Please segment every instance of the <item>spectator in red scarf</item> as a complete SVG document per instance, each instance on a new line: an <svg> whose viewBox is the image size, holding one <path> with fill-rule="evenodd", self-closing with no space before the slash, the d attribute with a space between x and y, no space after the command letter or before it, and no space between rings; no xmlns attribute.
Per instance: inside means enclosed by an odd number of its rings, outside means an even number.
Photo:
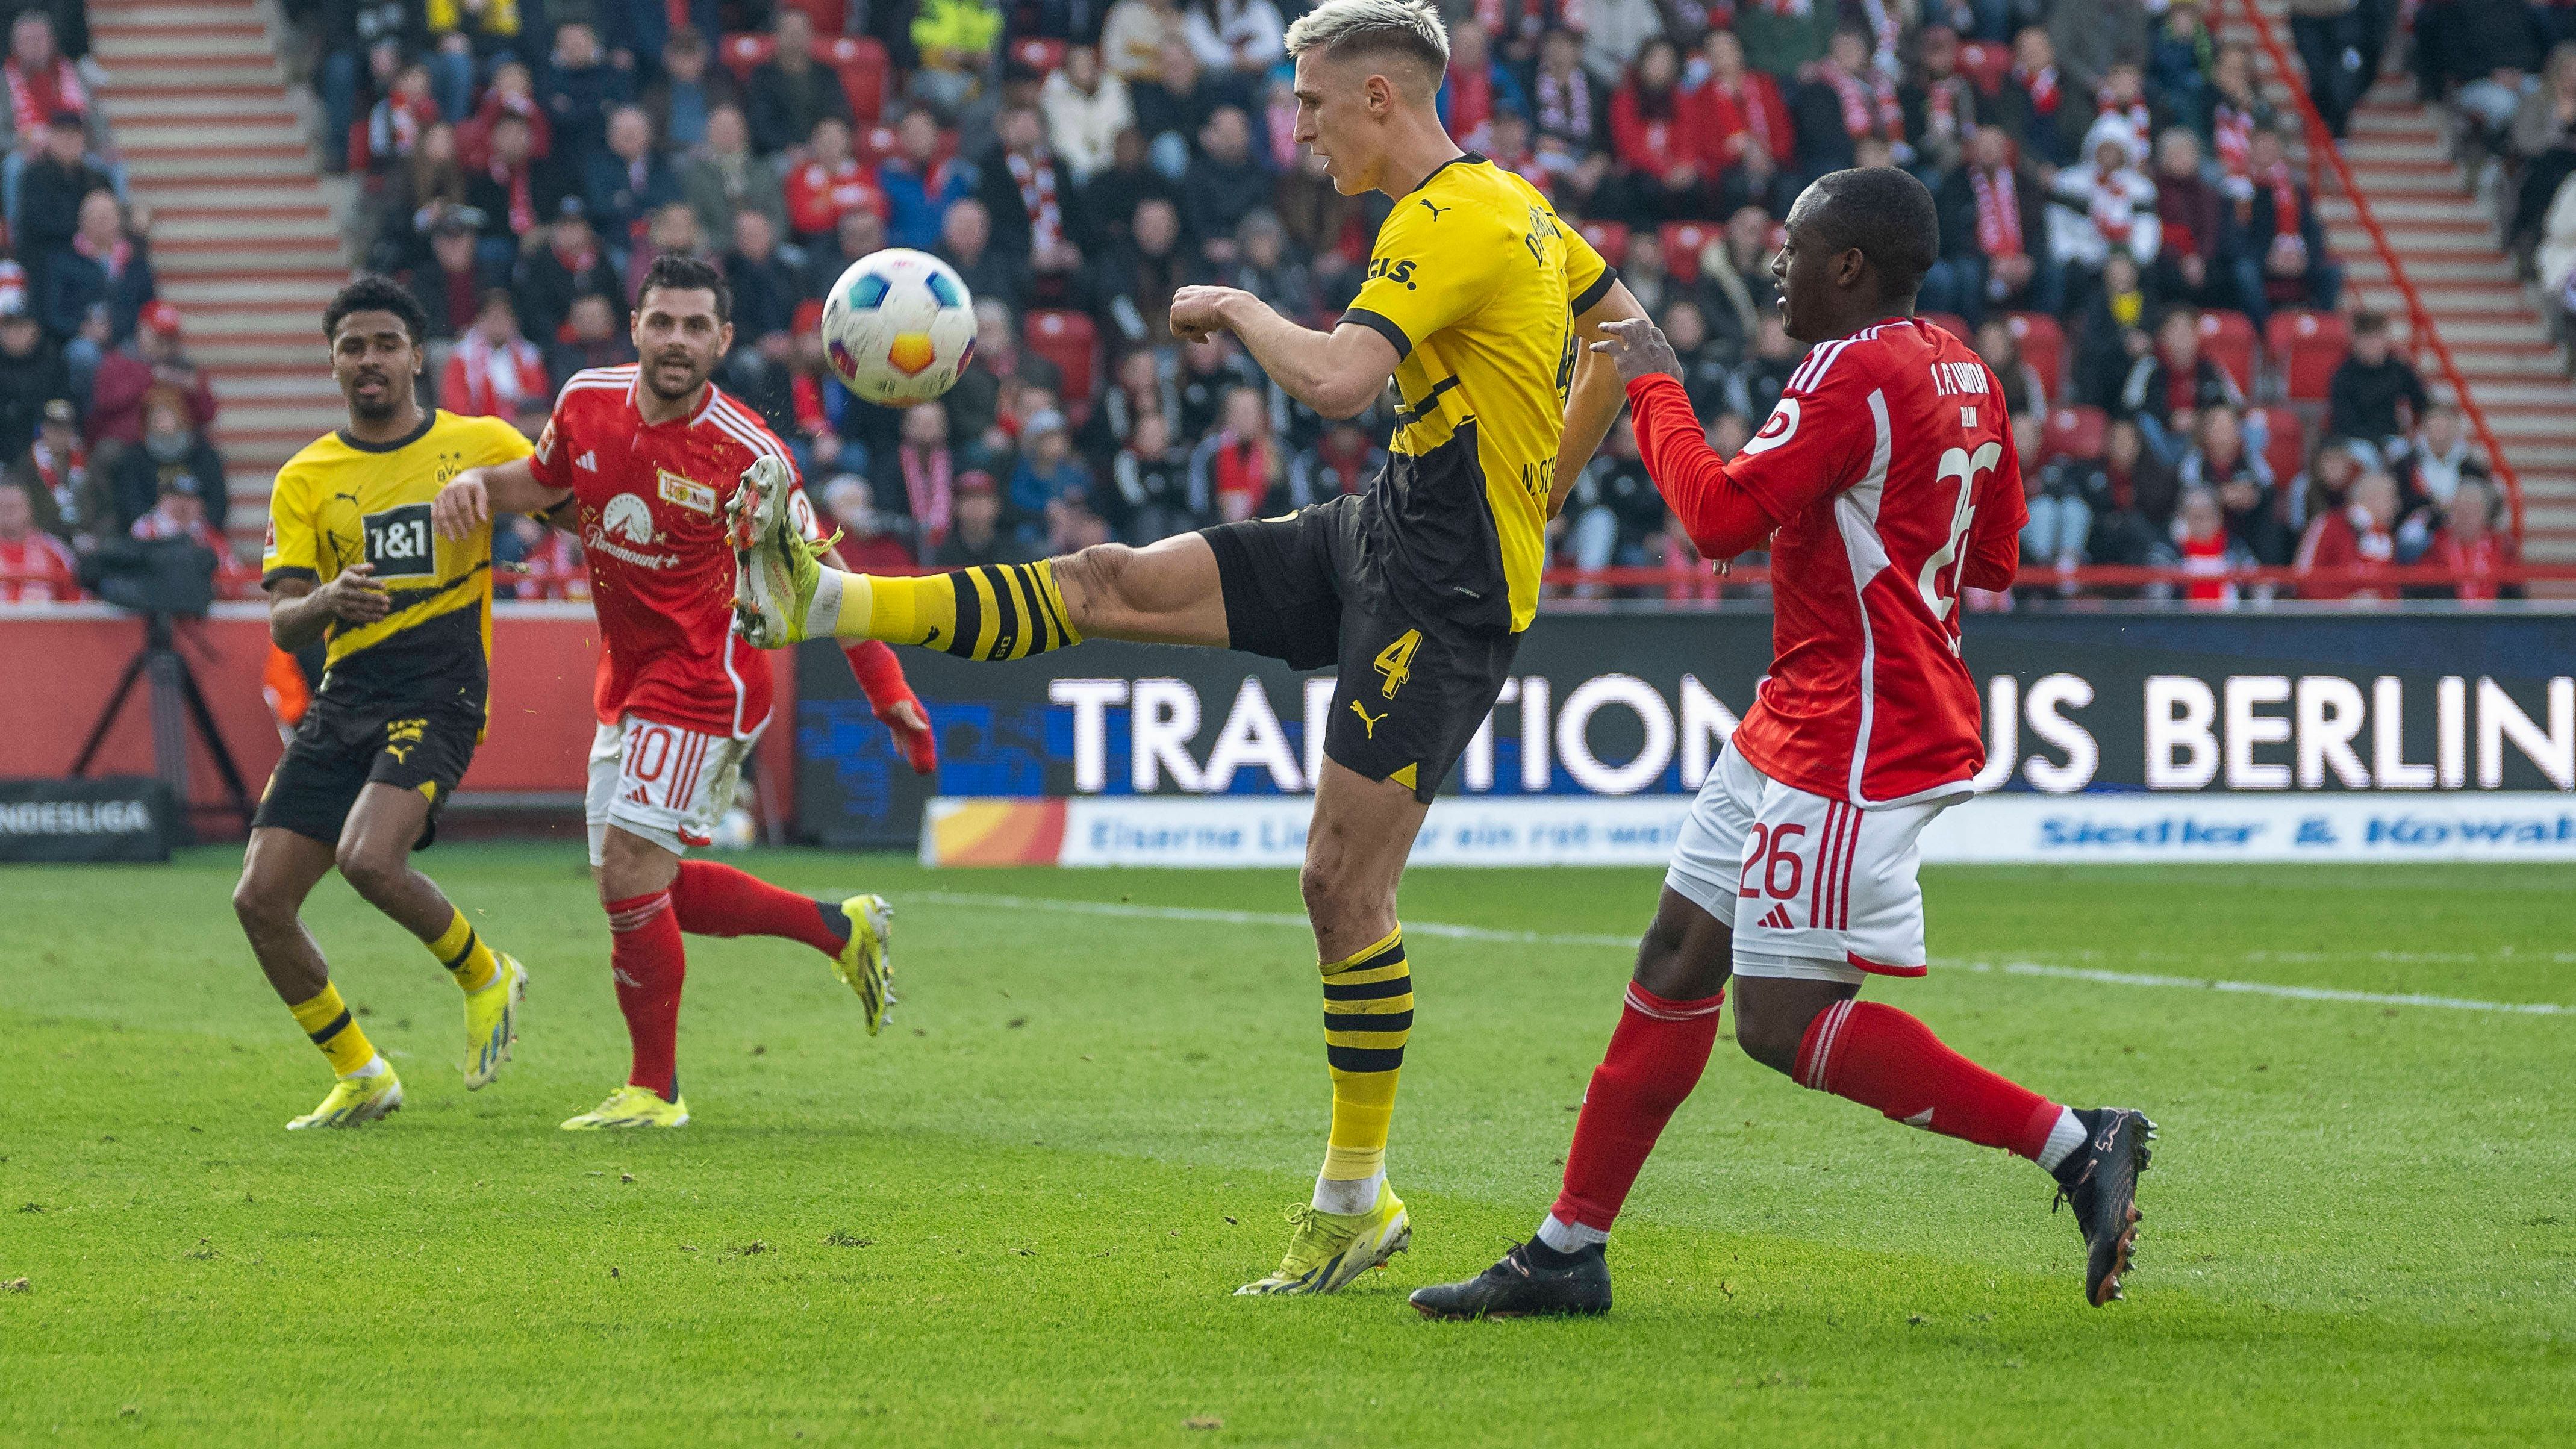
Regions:
<svg viewBox="0 0 2576 1449"><path fill-rule="evenodd" d="M948 411L942 402L935 400L914 405L902 412L899 443L874 461L874 494L909 513L923 550L934 550L945 540L950 530L959 478L964 466L950 444Z"/></svg>
<svg viewBox="0 0 2576 1449"><path fill-rule="evenodd" d="M1006 253L1026 258L1033 270L1044 270L1051 254L1071 250L1066 212L1073 199L1070 175L1057 161L1047 143L1042 118L1032 106L1012 106L996 119L997 148L982 162L978 193L989 216L993 246Z"/></svg>
<svg viewBox="0 0 2576 1449"><path fill-rule="evenodd" d="M625 298L620 277L591 225L584 203L577 197L566 196L559 202L555 220L546 228L545 245L521 257L512 286L522 325L533 337L554 340L577 297L590 292L614 299L622 309Z"/></svg>
<svg viewBox="0 0 2576 1449"><path fill-rule="evenodd" d="M1256 516L1263 511L1272 489L1285 480L1285 458L1271 431L1269 414L1259 390L1239 385L1226 392L1220 426L1200 441L1190 460L1192 511L1228 523Z"/></svg>
<svg viewBox="0 0 2576 1449"><path fill-rule="evenodd" d="M2282 135L2276 130L2256 130L2251 141L2251 184L2230 208L2224 248L2242 306L2260 332L2274 306L2300 306L2332 311L2340 294L2343 270L2327 256L2324 231L2306 190L2288 165Z"/></svg>
<svg viewBox="0 0 2576 1449"><path fill-rule="evenodd" d="M100 190L83 197L79 213L79 228L69 245L57 251L46 266L46 319L58 334L73 338L66 348L76 372L96 367L101 359L100 344L80 334L92 307L105 307L109 322L107 342L120 344L132 337L141 309L155 297L155 283L146 240L126 226L126 212L112 191Z"/></svg>
<svg viewBox="0 0 2576 1449"><path fill-rule="evenodd" d="M1976 323L1991 309L2060 312L2063 302L2062 273L2047 253L2046 185L2030 168L2014 161L2012 138L1999 126L1983 125L1970 132L1965 164L1945 177L1938 192L1944 255L1926 276L1918 301L1923 310L1957 313Z"/></svg>
<svg viewBox="0 0 2576 1449"><path fill-rule="evenodd" d="M0 65L0 82L5 82L14 133L26 144L41 135L53 116L68 114L85 126L92 106L76 65L60 52L51 15L39 8L21 9L12 25L9 56Z"/></svg>
<svg viewBox="0 0 2576 1449"><path fill-rule="evenodd" d="M364 137L365 151L363 158L352 158L379 175L389 174L409 161L428 129L443 119L433 94L431 70L425 61L414 60L400 67L389 90L370 112Z"/></svg>
<svg viewBox="0 0 2576 1449"><path fill-rule="evenodd" d="M1904 109L1891 78L1871 65L1869 36L1860 30L1838 30L1825 58L1816 67L1812 79L1800 85L1793 104L1802 160L1812 174L1856 165L1858 143L1870 137L1888 142L1899 164L1911 163L1912 151L1906 141Z"/></svg>
<svg viewBox="0 0 2576 1449"><path fill-rule="evenodd" d="M2179 463L2178 474L2183 486L2206 485L2216 489L2231 533L2263 563L2276 565L2289 562L2290 537L2275 498L2275 482L2267 462L2248 447L2240 414L2233 406L2211 406L2198 413L2193 445Z"/></svg>
<svg viewBox="0 0 2576 1449"><path fill-rule="evenodd" d="M1659 37L1647 42L1609 104L1614 155L1621 169L1628 218L1639 222L1689 218L1708 215L1713 205L1704 186L1703 149L1681 100L1679 51L1670 40Z"/></svg>
<svg viewBox="0 0 2576 1449"><path fill-rule="evenodd" d="M2274 126L2276 113L2258 94L2252 67L2252 53L2244 43L2228 43L2218 49L2210 74L2207 117L2203 129L2210 144L2210 151L2232 193L2245 190L2251 170L2251 145L2254 132Z"/></svg>
<svg viewBox="0 0 2576 1449"><path fill-rule="evenodd" d="M479 252L488 264L510 266L518 254L521 238L541 224L552 209L554 198L541 180L530 122L514 112L498 116L490 132L490 146L486 159L470 171L467 180L467 202L484 216Z"/></svg>
<svg viewBox="0 0 2576 1449"><path fill-rule="evenodd" d="M2399 497L2396 481L2387 472L2373 469L2356 480L2344 507L2320 512L2311 522L2299 545L2293 566L2301 573L2351 571L2365 576L2395 562L2394 530ZM2322 579L2299 586L2302 597L2321 600L2389 598L2388 591L2340 579Z"/></svg>
<svg viewBox="0 0 2576 1449"><path fill-rule="evenodd" d="M566 317L546 349L547 370L557 388L577 372L593 368L620 365L638 360L630 336L621 324L625 321L623 310L607 296L593 291L575 297Z"/></svg>
<svg viewBox="0 0 2576 1449"><path fill-rule="evenodd" d="M1450 25L1450 62L1439 99L1439 112L1449 134L1465 149L1492 154L1491 122L1499 111L1527 111L1527 101L1517 80L1490 52L1488 31L1477 19L1467 17Z"/></svg>
<svg viewBox="0 0 2576 1449"><path fill-rule="evenodd" d="M469 169L478 169L493 157L500 120L507 115L519 117L529 128L526 155L530 160L545 161L553 151L553 128L536 94L529 66L513 58L498 64L473 115L459 127L459 154Z"/></svg>
<svg viewBox="0 0 2576 1449"><path fill-rule="evenodd" d="M1539 60L1530 81L1534 147L1541 161L1556 177L1560 192L1578 206L1586 206L1610 173L1608 110L1606 90L1582 68L1580 37L1563 30L1549 30L1539 44Z"/></svg>
<svg viewBox="0 0 2576 1449"><path fill-rule="evenodd" d="M655 143L650 115L641 105L620 106L608 119L605 145L587 157L583 191L595 224L612 253L622 255L637 243L656 210L683 199L679 178Z"/></svg>
<svg viewBox="0 0 2576 1449"><path fill-rule="evenodd" d="M2231 375L2198 352L2199 316L2192 308L2178 307L2169 311L2158 325L2154 346L2134 361L2113 411L2119 416L2135 419L2151 450L2168 461L2177 461L2181 452L2179 439L2194 431L2196 411L2216 405L2242 406L2244 399Z"/></svg>
<svg viewBox="0 0 2576 1449"><path fill-rule="evenodd" d="M1303 508L1346 494L1364 493L1387 464L1387 454L1370 443L1367 434L1355 420L1336 421L1309 447L1299 452L1289 466L1289 506Z"/></svg>
<svg viewBox="0 0 2576 1449"><path fill-rule="evenodd" d="M2019 142L2024 155L2037 165L2053 168L2076 164L2083 153L2085 133L2092 123L2097 109L2089 101L2069 95L2074 80L2060 71L2053 41L2045 29L2035 25L2020 30L2013 43L2015 61L1995 97L1995 114Z"/></svg>
<svg viewBox="0 0 2576 1449"><path fill-rule="evenodd" d="M909 574L919 567L913 551L900 534L900 526L905 520L877 509L871 484L856 474L842 474L829 480L820 491L829 526L840 531L839 551L844 562L853 569L880 574Z"/></svg>
<svg viewBox="0 0 2576 1449"><path fill-rule="evenodd" d="M522 335L517 311L508 290L496 288L486 294L475 326L460 340L442 371L438 402L445 410L463 416L511 417L522 397L549 395L552 390L542 353Z"/></svg>
<svg viewBox="0 0 2576 1449"><path fill-rule="evenodd" d="M1798 136L1791 113L1772 77L1747 67L1742 45L1732 32L1716 28L1702 42L1701 57L1708 75L1683 95L1688 131L1703 142L1703 165L1719 182L1718 210L1730 215L1747 205L1757 205L1781 215L1786 210L1779 193L1795 186Z"/></svg>
<svg viewBox="0 0 2576 1449"><path fill-rule="evenodd" d="M2240 597L2238 586L2219 577L2235 570L2258 566L2258 559L2228 529L2217 491L2204 485L2185 488L2176 513L2170 541L2158 545L2150 562L2200 576L2183 585L2184 598L2197 605L2233 605ZM2171 585L2159 585L2150 593L2170 598Z"/></svg>
<svg viewBox="0 0 2576 1449"><path fill-rule="evenodd" d="M2410 596L2445 597L2473 603L2525 596L2520 584L2499 584L2492 575L2518 562L2519 556L2511 536L2497 531L2492 520L2497 502L2492 486L2481 477L2464 478L2442 512L2442 524L2416 563L2450 570L2457 582L2408 592Z"/></svg>
<svg viewBox="0 0 2576 1449"><path fill-rule="evenodd" d="M36 527L37 512L30 489L13 479L0 485L0 603L67 602L81 598L74 555L62 540Z"/></svg>
<svg viewBox="0 0 2576 1449"><path fill-rule="evenodd" d="M1960 44L1957 32L1948 25L1930 24L1919 33L1915 69L1909 83L1899 89L1905 112L1906 134L1912 138L1922 162L1945 172L1957 166L1963 157L1966 140L1979 121L1975 84L1959 69Z"/></svg>

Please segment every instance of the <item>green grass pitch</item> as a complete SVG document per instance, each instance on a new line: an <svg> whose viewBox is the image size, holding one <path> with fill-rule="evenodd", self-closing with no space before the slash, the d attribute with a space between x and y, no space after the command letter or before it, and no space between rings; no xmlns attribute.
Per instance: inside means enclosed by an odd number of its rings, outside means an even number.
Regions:
<svg viewBox="0 0 2576 1449"><path fill-rule="evenodd" d="M1405 884L1419 999L1392 1158L1418 1227L1413 1251L1335 1299L1235 1300L1229 1290L1272 1265L1319 1156L1326 1111L1314 970L1285 873L926 872L894 858L757 854L750 868L806 890L880 889L897 899L900 1007L880 1040L818 958L788 943L695 940L680 1046L693 1126L672 1135L569 1136L554 1126L621 1080L626 1046L605 973L606 934L574 847L444 845L422 862L535 977L517 1062L485 1093L461 1090L456 992L420 949L330 881L307 911L345 993L407 1080L407 1109L360 1132L285 1134L329 1079L258 976L226 906L236 858L203 850L171 868L17 869L0 876L0 1282L0 1410L0 1444L1442 1444L2569 1443L2576 1432L2576 1016L2314 999L2034 974L2013 965L2576 1006L2566 868L1931 872L1934 975L1878 988L1976 1057L2059 1098L2141 1106L2163 1124L2130 1302L2084 1307L2077 1233L2036 1170L1793 1087L1726 1043L1649 1166L1613 1246L1618 1311L1597 1321L1426 1324L1403 1306L1406 1290L1480 1269L1542 1211L1657 884L1654 871L1419 872Z"/></svg>

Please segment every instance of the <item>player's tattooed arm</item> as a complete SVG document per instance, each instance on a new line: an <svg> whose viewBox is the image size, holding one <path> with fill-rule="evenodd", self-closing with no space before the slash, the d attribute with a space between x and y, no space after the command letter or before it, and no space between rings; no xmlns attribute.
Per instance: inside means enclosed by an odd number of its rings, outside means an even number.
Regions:
<svg viewBox="0 0 2576 1449"><path fill-rule="evenodd" d="M1614 282L1592 307L1574 319L1574 364L1566 393L1563 431L1548 506L1549 517L1557 516L1573 484L1590 461L1619 414L1626 378L1599 349L1613 326L1646 318L1641 306L1623 284Z"/></svg>
<svg viewBox="0 0 2576 1449"><path fill-rule="evenodd" d="M528 459L522 458L504 464L463 470L441 489L432 504L433 525L440 536L452 540L464 539L499 513L531 513L561 527L563 522L555 513L572 500L571 490L551 488L537 480Z"/></svg>
<svg viewBox="0 0 2576 1449"><path fill-rule="evenodd" d="M334 621L360 627L383 619L390 612L390 597L384 585L372 577L373 564L362 562L349 567L332 580L317 587L313 579L299 575L277 576L266 586L270 595L272 637L277 646L288 651L298 650L324 636Z"/></svg>

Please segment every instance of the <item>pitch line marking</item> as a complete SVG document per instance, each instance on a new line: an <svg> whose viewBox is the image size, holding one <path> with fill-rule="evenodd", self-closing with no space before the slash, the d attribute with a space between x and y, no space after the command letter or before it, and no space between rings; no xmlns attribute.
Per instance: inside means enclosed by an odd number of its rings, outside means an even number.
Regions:
<svg viewBox="0 0 2576 1449"><path fill-rule="evenodd" d="M2511 1003L2421 994L2379 993L2330 988L2053 966L2019 960L1997 966L1984 962L1964 963L1964 970L2138 987L2175 988L2291 999L2389 1006L2408 1006L2539 1016L2576 1015L2576 1007L2552 1003ZM1027 910L1106 917L1308 929L1310 923L1302 915L988 894L931 891L906 893L909 899L940 905ZM1437 922L1406 922L1404 928L1408 935L1515 944L1631 948L1635 938L1617 935L1515 931Z"/></svg>

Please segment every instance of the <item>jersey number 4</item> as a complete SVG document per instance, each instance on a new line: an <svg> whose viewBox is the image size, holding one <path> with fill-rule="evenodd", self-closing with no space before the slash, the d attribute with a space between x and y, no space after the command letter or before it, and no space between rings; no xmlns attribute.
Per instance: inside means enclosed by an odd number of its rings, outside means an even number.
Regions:
<svg viewBox="0 0 2576 1449"><path fill-rule="evenodd" d="M1421 641L1420 630L1408 629L1378 654L1372 666L1385 677L1383 694L1386 699L1392 700L1410 675L1410 661Z"/></svg>
<svg viewBox="0 0 2576 1449"><path fill-rule="evenodd" d="M1948 577L1946 594L1941 574L1958 562L1960 551L1974 517L1977 476L1994 468L2001 458L2001 444L1989 440L1971 453L1961 448L1948 448L1940 461L1936 482L1959 478L1960 486L1947 538L1942 547L1925 560L1917 582L1922 596L1936 621L1946 619L1956 602L1957 576L1954 568Z"/></svg>

